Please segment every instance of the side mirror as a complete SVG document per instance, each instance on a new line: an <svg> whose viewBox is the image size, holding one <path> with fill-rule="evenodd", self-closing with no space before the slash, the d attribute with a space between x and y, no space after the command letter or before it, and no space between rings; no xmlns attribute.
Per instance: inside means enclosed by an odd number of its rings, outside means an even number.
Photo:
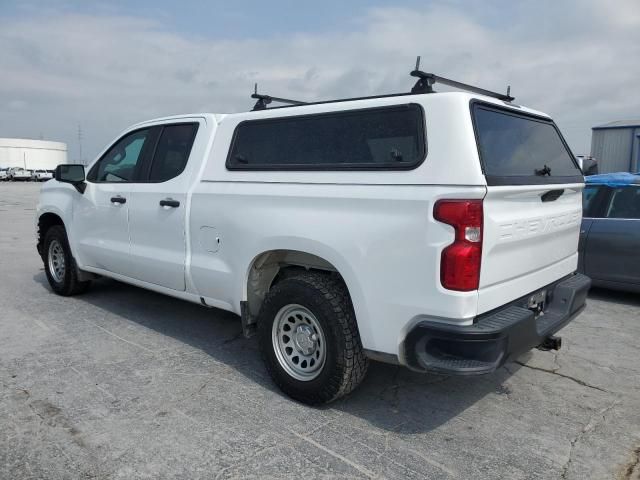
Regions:
<svg viewBox="0 0 640 480"><path fill-rule="evenodd" d="M59 182L72 184L80 193L84 193L86 186L84 165L80 164L61 164L56 167L54 178Z"/></svg>

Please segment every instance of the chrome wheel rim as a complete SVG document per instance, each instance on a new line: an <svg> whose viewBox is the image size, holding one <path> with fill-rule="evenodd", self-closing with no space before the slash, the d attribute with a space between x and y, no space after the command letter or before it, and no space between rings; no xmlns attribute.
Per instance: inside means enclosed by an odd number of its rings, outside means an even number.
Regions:
<svg viewBox="0 0 640 480"><path fill-rule="evenodd" d="M272 330L272 342L276 357L281 367L292 377L301 381L309 381L315 379L320 373L325 362L326 354L326 341L321 325L312 312L303 306L296 304L289 304L280 309L274 320Z"/></svg>
<svg viewBox="0 0 640 480"><path fill-rule="evenodd" d="M66 266L65 265L65 259L63 247L58 240L54 240L49 244L48 255L48 262L49 272L57 284L62 282L64 278Z"/></svg>

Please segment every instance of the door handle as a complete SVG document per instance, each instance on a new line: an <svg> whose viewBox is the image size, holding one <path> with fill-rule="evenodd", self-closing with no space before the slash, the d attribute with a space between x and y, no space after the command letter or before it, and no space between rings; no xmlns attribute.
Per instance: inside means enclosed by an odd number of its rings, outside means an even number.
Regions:
<svg viewBox="0 0 640 480"><path fill-rule="evenodd" d="M126 198L125 198L121 196L114 196L116 197L111 197L111 202L114 203L122 204L126 203Z"/></svg>
<svg viewBox="0 0 640 480"><path fill-rule="evenodd" d="M160 200L159 204L163 207L168 207L175 208L180 206L180 202L176 200L170 199L172 198L165 198L167 199Z"/></svg>
<svg viewBox="0 0 640 480"><path fill-rule="evenodd" d="M548 202L557 200L559 197L563 195L564 191L564 189L557 189L555 190L550 190L543 194L541 197L542 202Z"/></svg>

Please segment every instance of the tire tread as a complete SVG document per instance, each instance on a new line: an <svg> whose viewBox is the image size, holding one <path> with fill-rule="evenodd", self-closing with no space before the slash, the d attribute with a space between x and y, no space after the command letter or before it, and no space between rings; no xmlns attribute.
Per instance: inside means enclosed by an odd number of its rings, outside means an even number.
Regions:
<svg viewBox="0 0 640 480"><path fill-rule="evenodd" d="M292 283L301 284L307 289L316 293L329 309L331 314L332 326L342 338L343 346L337 350L336 368L329 378L329 381L316 391L310 391L302 393L291 388L288 382L281 378L282 373L276 369L266 357L265 352L266 341L265 336L270 340L272 323L273 319L259 317L259 327L263 341L263 355L268 370L278 387L286 393L296 399L309 404L319 404L332 402L354 390L361 382L365 376L368 368L368 359L365 354L362 346L352 303L346 287L341 279L335 275L321 272L307 271L286 278L271 288L264 301L260 313L271 310L270 306L273 301L290 287Z"/></svg>
<svg viewBox="0 0 640 480"><path fill-rule="evenodd" d="M65 228L60 225L53 225L46 231L43 252L43 258L46 275L50 285L55 293L64 296L71 296L83 293L89 288L91 281L80 281L78 278L78 271L76 263L71 253ZM65 260L69 268L66 269L64 281L60 283L55 282L49 273L47 256L50 242L56 238L62 245L66 256Z"/></svg>

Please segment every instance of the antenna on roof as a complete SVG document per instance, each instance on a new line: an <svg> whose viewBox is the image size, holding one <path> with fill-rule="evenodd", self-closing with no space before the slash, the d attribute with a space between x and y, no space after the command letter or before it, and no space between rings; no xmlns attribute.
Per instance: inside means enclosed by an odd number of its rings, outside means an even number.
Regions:
<svg viewBox="0 0 640 480"><path fill-rule="evenodd" d="M254 83L254 92L250 97L258 100L257 101L252 110L254 111L259 110L263 110L267 109L267 105L273 102L282 103L290 105L304 105L306 102L288 99L261 94L258 94L257 83Z"/></svg>
<svg viewBox="0 0 640 480"><path fill-rule="evenodd" d="M515 100L510 94L510 86L508 87L506 95L477 87L443 77L438 76L432 73L426 73L420 70L420 56L418 56L414 70L410 72L410 76L419 78L411 90L412 94L421 94L434 93L433 84L438 83L446 85L463 90L469 91L483 95L488 96L509 102Z"/></svg>

